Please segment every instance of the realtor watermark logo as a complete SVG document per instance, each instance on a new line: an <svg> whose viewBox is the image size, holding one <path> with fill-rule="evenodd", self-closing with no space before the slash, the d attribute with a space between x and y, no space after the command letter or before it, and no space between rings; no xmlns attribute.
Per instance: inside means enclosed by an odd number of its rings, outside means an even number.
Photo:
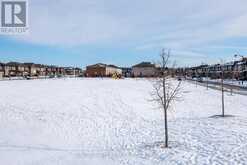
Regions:
<svg viewBox="0 0 247 165"><path fill-rule="evenodd" d="M1 13L1 17L0 34L13 35L20 34L24 34L28 32L28 4L27 0L2 0L1 3L1 9L0 7Z"/></svg>

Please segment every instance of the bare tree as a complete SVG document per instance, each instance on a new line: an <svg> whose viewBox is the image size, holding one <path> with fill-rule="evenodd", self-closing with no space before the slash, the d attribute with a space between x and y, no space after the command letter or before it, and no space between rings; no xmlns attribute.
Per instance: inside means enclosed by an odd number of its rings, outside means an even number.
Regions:
<svg viewBox="0 0 247 165"><path fill-rule="evenodd" d="M152 91L153 101L154 101L158 104L160 109L163 111L164 119L165 140L165 144L164 147L167 148L168 146L168 124L167 113L171 106L171 103L179 98L180 89L181 83L181 81L175 82L177 81L172 80L169 70L172 70L173 68L168 69L168 65L170 56L170 51L167 51L167 52L163 49L161 54L160 57L161 58L159 63L160 67L160 72L158 77L154 79L153 88L153 93Z"/></svg>

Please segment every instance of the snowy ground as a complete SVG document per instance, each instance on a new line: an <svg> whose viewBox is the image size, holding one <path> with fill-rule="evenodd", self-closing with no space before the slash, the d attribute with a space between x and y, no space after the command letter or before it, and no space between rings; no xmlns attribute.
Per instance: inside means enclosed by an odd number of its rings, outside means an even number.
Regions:
<svg viewBox="0 0 247 165"><path fill-rule="evenodd" d="M175 105L169 115L170 143L171 149L162 149L159 144L163 139L163 124L162 115L149 100L149 93L151 89L150 81L129 79L124 80L100 79L61 79L56 80L4 81L0 82L0 164L13 165L66 165L70 164L77 165L113 165L126 164L135 165L178 164L209 164L225 164L234 165L247 164L247 96L233 95L226 95L226 112L236 116L228 118L212 118L211 116L220 114L221 110L220 103L221 103L220 92L215 90L208 90L194 84L183 82L183 99Z"/></svg>

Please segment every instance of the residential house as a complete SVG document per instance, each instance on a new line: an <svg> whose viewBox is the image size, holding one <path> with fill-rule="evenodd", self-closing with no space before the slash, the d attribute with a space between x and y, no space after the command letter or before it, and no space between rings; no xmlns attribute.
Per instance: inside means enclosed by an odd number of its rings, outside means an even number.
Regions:
<svg viewBox="0 0 247 165"><path fill-rule="evenodd" d="M6 63L5 66L4 71L5 69L5 76L10 77L23 76L25 69L24 65L22 63L14 62L8 62L10 63Z"/></svg>
<svg viewBox="0 0 247 165"><path fill-rule="evenodd" d="M196 73L196 76L199 77L208 77L208 65L202 65L198 66L194 68Z"/></svg>
<svg viewBox="0 0 247 165"><path fill-rule="evenodd" d="M55 76L59 75L58 74L58 70L60 70L58 68L60 67L56 66L51 66L52 70L52 74Z"/></svg>
<svg viewBox="0 0 247 165"><path fill-rule="evenodd" d="M5 64L4 67L4 77L9 77L10 75L9 74L10 69L11 71L11 66L9 66Z"/></svg>
<svg viewBox="0 0 247 165"><path fill-rule="evenodd" d="M11 64L11 61L10 63L6 63L4 67L4 76L7 77L11 77L16 75L16 66Z"/></svg>
<svg viewBox="0 0 247 165"><path fill-rule="evenodd" d="M143 62L141 63L140 63L136 65L132 66L132 75L135 77L152 77L157 76L157 69L155 65L149 62Z"/></svg>
<svg viewBox="0 0 247 165"><path fill-rule="evenodd" d="M99 63L97 64L91 65L86 67L86 76L89 77L101 77L106 76L106 64Z"/></svg>
<svg viewBox="0 0 247 165"><path fill-rule="evenodd" d="M243 58L242 60L242 64L241 77L242 80L247 80L247 58Z"/></svg>
<svg viewBox="0 0 247 165"><path fill-rule="evenodd" d="M52 66L46 66L45 69L45 75L48 76L52 76L53 75L52 70Z"/></svg>
<svg viewBox="0 0 247 165"><path fill-rule="evenodd" d="M66 67L64 68L65 72L65 76L66 75L70 76L75 75L75 69L72 67Z"/></svg>
<svg viewBox="0 0 247 165"><path fill-rule="evenodd" d="M82 75L82 69L77 67L75 69L74 67L75 76L77 76L77 77L81 75Z"/></svg>
<svg viewBox="0 0 247 165"><path fill-rule="evenodd" d="M113 74L122 75L122 69L114 65L110 65L99 63L97 64L91 65L86 67L86 76L91 77L109 77L115 75Z"/></svg>
<svg viewBox="0 0 247 165"><path fill-rule="evenodd" d="M208 74L210 78L215 79L220 79L222 74L222 66L219 64L213 64L215 65L210 65L208 71L209 71Z"/></svg>
<svg viewBox="0 0 247 165"><path fill-rule="evenodd" d="M121 76L122 74L122 69L114 65L106 65L106 76L113 76L115 74Z"/></svg>
<svg viewBox="0 0 247 165"><path fill-rule="evenodd" d="M25 67L25 72L29 73L28 74L28 76L32 77L35 76L39 76L39 72L40 68L39 65L32 63L24 63Z"/></svg>
<svg viewBox="0 0 247 165"><path fill-rule="evenodd" d="M238 79L239 80L247 80L247 58L243 58L242 60L238 61L235 62L234 68L233 70L234 74L234 78Z"/></svg>
<svg viewBox="0 0 247 165"><path fill-rule="evenodd" d="M46 66L41 64L35 64L36 71L36 75L39 76L43 77L46 76Z"/></svg>
<svg viewBox="0 0 247 165"><path fill-rule="evenodd" d="M230 79L234 78L234 70L235 62L227 62L229 63L222 64L221 67L221 77L222 75L223 74L223 78L226 79ZM223 70L223 73L222 72Z"/></svg>
<svg viewBox="0 0 247 165"><path fill-rule="evenodd" d="M4 63L0 63L0 78L1 80L4 76L4 70L5 64Z"/></svg>
<svg viewBox="0 0 247 165"><path fill-rule="evenodd" d="M65 68L63 67L58 67L58 76L63 76L67 73L65 73Z"/></svg>
<svg viewBox="0 0 247 165"><path fill-rule="evenodd" d="M45 66L45 75L47 76L54 77L58 75L59 75L59 67L52 65L48 65L50 66Z"/></svg>

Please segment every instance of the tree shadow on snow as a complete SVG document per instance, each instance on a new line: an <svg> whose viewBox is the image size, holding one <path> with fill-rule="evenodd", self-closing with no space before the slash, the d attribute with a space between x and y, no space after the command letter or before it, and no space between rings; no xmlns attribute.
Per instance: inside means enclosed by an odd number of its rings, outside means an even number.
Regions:
<svg viewBox="0 0 247 165"><path fill-rule="evenodd" d="M179 147L181 144L178 144L180 143L174 141L170 141L169 144L168 148L165 147L165 142L163 141L159 141L155 142L147 144L142 145L141 148L148 149L170 149Z"/></svg>
<svg viewBox="0 0 247 165"><path fill-rule="evenodd" d="M223 115L225 116L219 115L214 115L209 117L210 118L216 118L214 119L221 118L230 118L235 117L237 116L231 115Z"/></svg>

